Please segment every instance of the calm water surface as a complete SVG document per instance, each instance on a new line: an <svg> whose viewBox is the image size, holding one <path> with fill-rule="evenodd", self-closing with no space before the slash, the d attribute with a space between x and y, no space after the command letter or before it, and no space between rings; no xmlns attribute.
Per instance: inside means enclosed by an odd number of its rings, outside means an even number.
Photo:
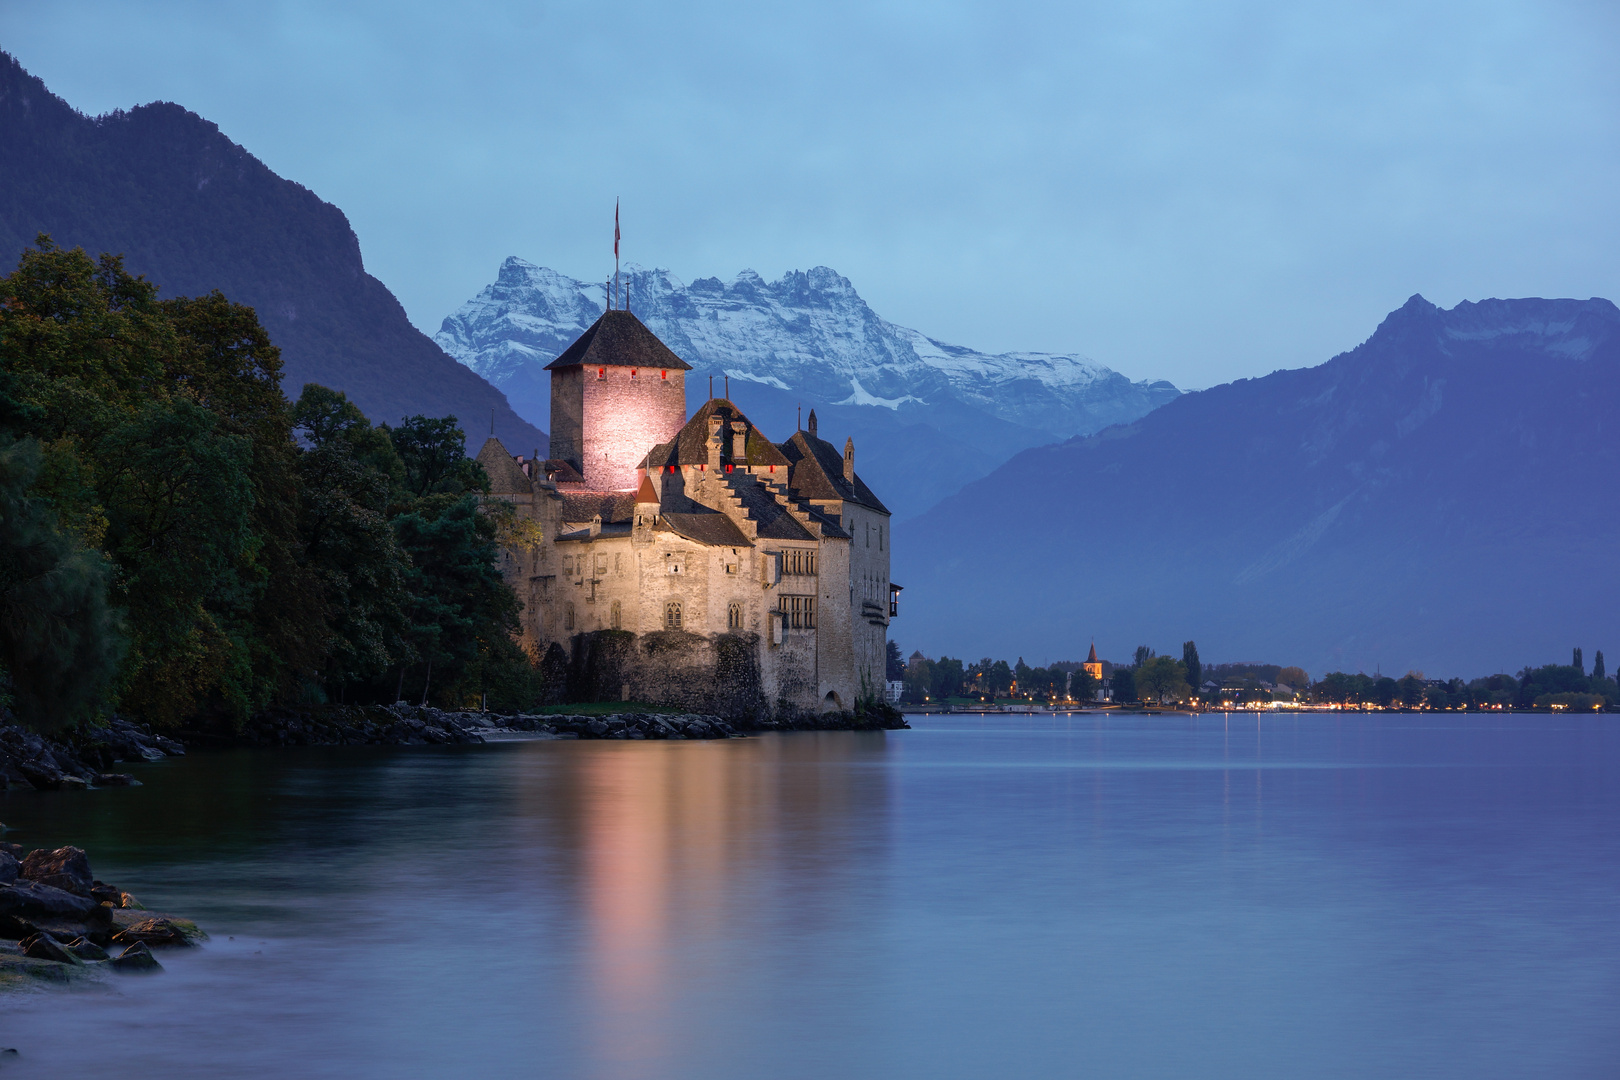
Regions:
<svg viewBox="0 0 1620 1080"><path fill-rule="evenodd" d="M98 873L157 907L193 916L214 935L205 949L162 953L167 972L91 990L0 998L0 1044L21 1049L7 1075L314 1077L812 1078L1099 1077L1616 1077L1620 1065L1620 725L1604 717L1261 717L921 717L912 732L778 735L718 743L522 742L473 747L199 753L142 768L145 787L74 795L4 794L0 814L16 843L85 846Z"/></svg>

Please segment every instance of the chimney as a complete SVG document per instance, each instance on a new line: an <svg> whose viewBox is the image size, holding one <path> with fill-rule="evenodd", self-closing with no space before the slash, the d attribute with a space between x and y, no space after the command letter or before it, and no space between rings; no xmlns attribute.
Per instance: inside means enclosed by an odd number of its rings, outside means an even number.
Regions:
<svg viewBox="0 0 1620 1080"><path fill-rule="evenodd" d="M731 422L732 436L732 457L733 463L739 466L745 464L747 459L746 440L747 424L739 420Z"/></svg>
<svg viewBox="0 0 1620 1080"><path fill-rule="evenodd" d="M722 438L721 432L723 421L721 417L711 414L708 420L709 434L707 449L708 453L708 469L713 470L719 470L721 462Z"/></svg>
<svg viewBox="0 0 1620 1080"><path fill-rule="evenodd" d="M848 438L844 450L844 465L843 470L845 481L853 482L855 474L854 463L854 448L852 438Z"/></svg>
<svg viewBox="0 0 1620 1080"><path fill-rule="evenodd" d="M602 518L600 514L594 515L589 525L589 535L592 537L600 536L602 528Z"/></svg>

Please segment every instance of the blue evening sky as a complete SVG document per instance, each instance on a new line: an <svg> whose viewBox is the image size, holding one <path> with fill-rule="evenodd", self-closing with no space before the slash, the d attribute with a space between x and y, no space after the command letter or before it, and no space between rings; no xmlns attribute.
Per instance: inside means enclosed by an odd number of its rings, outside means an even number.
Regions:
<svg viewBox="0 0 1620 1080"><path fill-rule="evenodd" d="M1381 317L1415 291L1442 305L1491 296L1620 296L1620 4L1576 0L1060 3L625 3L411 2L0 0L0 45L80 110L96 113L162 98L193 108L275 169L344 209L358 233L368 265L430 333L512 253L589 280L609 273L612 200L623 197L626 258L690 279L828 265L850 277L880 315L947 341L987 350L1081 351L1134 377L1163 376L1190 388L1323 360L1367 337Z"/></svg>

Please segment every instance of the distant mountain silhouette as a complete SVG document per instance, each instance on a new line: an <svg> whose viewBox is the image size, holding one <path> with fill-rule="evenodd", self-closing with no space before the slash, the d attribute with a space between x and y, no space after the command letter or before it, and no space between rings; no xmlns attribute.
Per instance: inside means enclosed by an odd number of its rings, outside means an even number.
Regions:
<svg viewBox="0 0 1620 1080"><path fill-rule="evenodd" d="M166 296L203 294L217 288L232 300L253 306L283 354L285 392L295 398L306 381L345 391L374 421L393 423L410 414L457 415L473 441L485 438L493 409L497 431L506 444L524 451L546 445L544 434L514 413L501 393L414 328L392 293L364 270L358 242L343 213L301 186L279 177L209 122L175 104L155 103L93 119L77 112L0 51L0 264L8 271L41 231L64 247L123 254L128 269L155 282Z"/></svg>
<svg viewBox="0 0 1620 1080"><path fill-rule="evenodd" d="M895 532L896 579L906 586L903 615L890 632L906 646L978 657L986 652L1054 659L1082 657L1093 635L1106 653L1124 659L1138 643L1179 656L1182 641L1196 639L1203 658L1299 664L1316 676L1331 669L1471 675L1554 661L1567 664L1572 646L1620 648L1620 312L1609 300L1488 300L1443 311L1416 295L1359 347L1315 368L1283 371L1182 396L1132 424L1024 453Z"/></svg>

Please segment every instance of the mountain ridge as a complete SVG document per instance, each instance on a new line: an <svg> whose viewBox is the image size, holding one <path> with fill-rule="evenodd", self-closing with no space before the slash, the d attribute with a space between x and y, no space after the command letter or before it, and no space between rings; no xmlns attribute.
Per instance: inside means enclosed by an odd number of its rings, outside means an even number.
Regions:
<svg viewBox="0 0 1620 1080"><path fill-rule="evenodd" d="M1442 310L1417 295L1387 316L1365 342L1315 367L1291 369L1187 394L1135 422L1022 453L926 513L896 525L896 573L907 586L908 611L934 630L933 648L979 655L961 616L969 609L987 642L1003 636L1030 655L1070 655L1092 634L1119 636L1106 647L1121 656L1142 642L1164 650L1192 637L1206 656L1267 655L1314 670L1414 667L1460 674L1545 662L1600 634L1620 600L1620 567L1610 554L1620 515L1600 484L1620 463L1620 420L1611 404L1620 392L1620 310L1607 300L1485 300ZM1035 517L1041 528L1021 539L1019 559L996 558L983 535L950 529L964 514L992 522ZM1037 618L1007 597L1065 595L1070 602Z"/></svg>
<svg viewBox="0 0 1620 1080"><path fill-rule="evenodd" d="M1180 393L1164 380L1130 380L1095 361L1076 354L1021 352L990 354L943 343L880 318L847 279L828 267L789 271L774 283L747 269L728 282L708 276L684 284L668 270L630 266L623 273L623 294L636 314L697 372L731 379L731 395L774 428L794 423L798 406L817 408L824 422L886 449L874 462L876 482L919 484L916 498L906 496L902 504L915 513L922 498L939 497L1023 447L1049 442L1141 415ZM513 256L503 262L494 281L445 319L434 339L450 354L507 391L519 411L536 420L549 410L549 388L542 368L601 313L606 289Z"/></svg>
<svg viewBox="0 0 1620 1080"><path fill-rule="evenodd" d="M365 269L358 241L343 212L301 185L279 176L209 121L175 103L157 102L90 118L57 96L10 55L0 51L0 212L0 254L11 263L43 232L62 246L123 255L127 269L157 284L164 295L202 295L217 288L233 301L252 306L283 355L285 391L295 399L304 382L318 382L344 391L374 420L394 423L405 415L455 413L472 436L480 436L493 409L497 430L516 445L530 445L544 434L513 412L499 391L447 355L412 325L394 295Z"/></svg>

